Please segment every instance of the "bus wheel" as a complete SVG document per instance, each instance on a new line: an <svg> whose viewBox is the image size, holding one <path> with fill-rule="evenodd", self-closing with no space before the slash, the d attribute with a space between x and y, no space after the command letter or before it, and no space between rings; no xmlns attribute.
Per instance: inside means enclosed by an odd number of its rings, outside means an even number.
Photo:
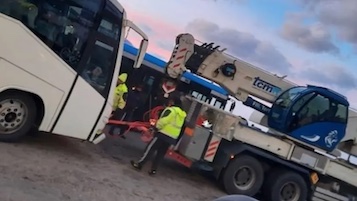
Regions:
<svg viewBox="0 0 357 201"><path fill-rule="evenodd" d="M37 112L35 103L33 99L28 95L24 93L18 92L6 92L0 95L0 141L7 142L12 142L20 140L23 137L32 129L35 122Z"/></svg>
<svg viewBox="0 0 357 201"><path fill-rule="evenodd" d="M243 156L238 156L229 163L227 167L222 176L222 181L224 188L228 194L243 194L249 196L254 196L260 189L263 183L264 177L264 171L262 166L260 162L256 159L250 156L242 155Z"/></svg>
<svg viewBox="0 0 357 201"><path fill-rule="evenodd" d="M270 200L293 201L306 201L308 194L308 190L307 185L303 177L295 172L287 171L275 171L271 173L266 180L266 182L264 185L264 197Z"/></svg>

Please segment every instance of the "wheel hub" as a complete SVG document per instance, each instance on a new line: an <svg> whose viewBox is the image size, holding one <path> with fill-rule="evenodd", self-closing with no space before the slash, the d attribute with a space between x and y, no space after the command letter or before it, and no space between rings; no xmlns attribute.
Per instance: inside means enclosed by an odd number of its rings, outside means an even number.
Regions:
<svg viewBox="0 0 357 201"><path fill-rule="evenodd" d="M299 199L300 189L297 184L293 183L286 183L281 189L280 193L281 199L281 200L286 201L297 201Z"/></svg>
<svg viewBox="0 0 357 201"><path fill-rule="evenodd" d="M27 109L24 104L23 105L20 101L9 99L0 102L0 134L10 134L15 132L20 129L24 122L24 118L26 114L27 110Z"/></svg>
<svg viewBox="0 0 357 201"><path fill-rule="evenodd" d="M11 123L15 121L17 117L17 114L13 112L9 112L11 113L6 114L4 119L5 121L6 122Z"/></svg>
<svg viewBox="0 0 357 201"><path fill-rule="evenodd" d="M242 167L238 170L237 171L235 177L235 183L237 187L238 188L242 190L246 190L250 188L254 184L255 180L255 175L253 171L250 167Z"/></svg>

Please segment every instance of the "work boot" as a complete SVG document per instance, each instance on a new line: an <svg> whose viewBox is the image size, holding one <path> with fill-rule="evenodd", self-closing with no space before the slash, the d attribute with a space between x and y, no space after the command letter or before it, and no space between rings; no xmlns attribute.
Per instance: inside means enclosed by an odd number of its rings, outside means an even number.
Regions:
<svg viewBox="0 0 357 201"><path fill-rule="evenodd" d="M137 170L141 170L142 166L141 164L136 162L132 160L131 162L130 160L131 165Z"/></svg>
<svg viewBox="0 0 357 201"><path fill-rule="evenodd" d="M151 170L147 173L151 176L152 176L156 174L156 170Z"/></svg>

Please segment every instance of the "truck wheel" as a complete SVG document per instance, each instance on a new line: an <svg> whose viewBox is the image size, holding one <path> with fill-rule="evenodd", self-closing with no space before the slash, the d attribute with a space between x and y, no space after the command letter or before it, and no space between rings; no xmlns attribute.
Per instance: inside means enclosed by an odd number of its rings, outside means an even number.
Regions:
<svg viewBox="0 0 357 201"><path fill-rule="evenodd" d="M227 168L224 172L222 176L222 181L224 188L228 194L243 194L249 196L254 196L260 189L263 183L264 177L264 171L260 162L256 159L246 155L241 156L237 156L234 160L230 162Z"/></svg>
<svg viewBox="0 0 357 201"><path fill-rule="evenodd" d="M28 133L33 127L37 113L36 105L34 101L30 96L23 93L13 92L5 93L0 94L0 141L7 142L11 142L18 141Z"/></svg>
<svg viewBox="0 0 357 201"><path fill-rule="evenodd" d="M275 171L269 175L264 186L264 197L269 200L284 201L303 201L307 200L308 190L307 185L305 181L302 176L294 172L286 171Z"/></svg>

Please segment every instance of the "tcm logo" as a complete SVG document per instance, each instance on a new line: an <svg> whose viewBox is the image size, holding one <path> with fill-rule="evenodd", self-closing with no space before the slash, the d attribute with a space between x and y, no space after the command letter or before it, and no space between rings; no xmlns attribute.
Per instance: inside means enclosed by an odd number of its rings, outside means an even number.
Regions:
<svg viewBox="0 0 357 201"><path fill-rule="evenodd" d="M262 81L259 77L255 77L257 78L254 78L253 86L276 96L279 94L280 94L281 90L280 88L273 85L263 80Z"/></svg>

